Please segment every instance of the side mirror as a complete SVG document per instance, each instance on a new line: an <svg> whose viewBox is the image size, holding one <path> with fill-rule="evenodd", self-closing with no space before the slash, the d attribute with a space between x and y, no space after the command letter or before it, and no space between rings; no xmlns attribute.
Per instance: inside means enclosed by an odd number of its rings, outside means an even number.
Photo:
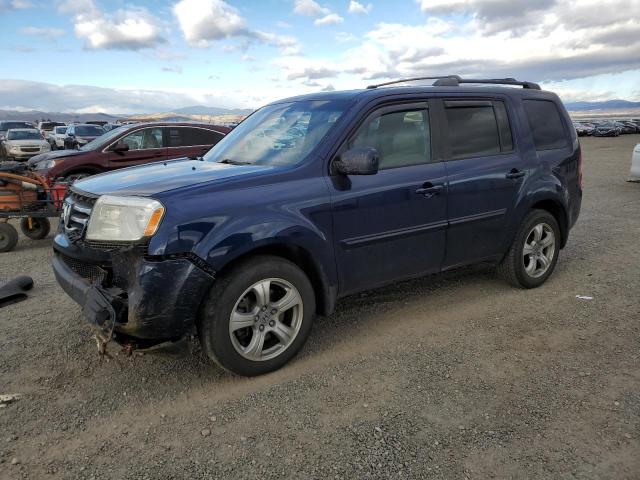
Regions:
<svg viewBox="0 0 640 480"><path fill-rule="evenodd" d="M340 157L335 160L332 165L334 172L346 175L373 175L377 173L379 168L379 156L377 150L373 148L366 147L364 148L354 148L342 153Z"/></svg>
<svg viewBox="0 0 640 480"><path fill-rule="evenodd" d="M122 142L118 142L112 147L112 151L118 153L123 153L129 150L129 145L126 143Z"/></svg>
<svg viewBox="0 0 640 480"><path fill-rule="evenodd" d="M72 138L76 136L75 135L74 133L67 133L67 136Z"/></svg>

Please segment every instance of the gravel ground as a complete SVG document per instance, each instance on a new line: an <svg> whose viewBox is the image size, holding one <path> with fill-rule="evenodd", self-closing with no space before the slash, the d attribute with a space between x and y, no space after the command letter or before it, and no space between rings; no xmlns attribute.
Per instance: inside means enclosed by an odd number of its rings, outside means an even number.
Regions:
<svg viewBox="0 0 640 480"><path fill-rule="evenodd" d="M627 183L632 147L640 141L640 134L613 138L584 138L585 192L581 217L560 257L556 272L544 286L530 291L515 290L496 278L492 268L475 267L405 283L344 299L334 315L317 319L308 343L294 362L277 372L254 379L233 377L208 362L197 346L128 357L119 352L112 360L100 359L79 308L57 286L49 266L50 240L34 241L23 238L15 252L0 254L0 281L24 272L33 275L36 285L27 301L0 310L0 393L22 393L22 399L0 409L0 478L136 479L205 478L574 478L640 478L640 248L640 184ZM593 296L593 300L579 300L576 295Z"/></svg>

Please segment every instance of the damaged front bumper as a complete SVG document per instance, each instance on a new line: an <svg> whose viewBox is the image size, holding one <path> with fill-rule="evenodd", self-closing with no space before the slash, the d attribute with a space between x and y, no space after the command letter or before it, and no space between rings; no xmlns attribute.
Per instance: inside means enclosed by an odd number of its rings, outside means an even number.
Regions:
<svg viewBox="0 0 640 480"><path fill-rule="evenodd" d="M86 247L69 244L64 234L58 234L54 240L53 269L57 280L66 293L80 305L88 321L99 328L106 340L113 339L119 343L147 347L161 342L179 339L195 329L198 313L201 303L214 281L213 272L206 271L187 256L162 257L146 255L144 248L134 247L120 248L107 253Z"/></svg>

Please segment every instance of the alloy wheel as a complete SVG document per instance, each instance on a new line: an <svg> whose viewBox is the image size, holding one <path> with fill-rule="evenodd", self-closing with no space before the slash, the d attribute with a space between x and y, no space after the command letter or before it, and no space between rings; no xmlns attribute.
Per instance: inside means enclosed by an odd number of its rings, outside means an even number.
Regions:
<svg viewBox="0 0 640 480"><path fill-rule="evenodd" d="M523 250L523 259L525 271L531 278L539 278L547 272L552 264L555 255L556 243L555 235L553 229L547 223L539 223L533 227L525 239Z"/></svg>
<svg viewBox="0 0 640 480"><path fill-rule="evenodd" d="M258 281L245 290L236 303L229 318L229 332L233 347L242 357L254 361L265 361L276 357L286 350L294 341L300 330L303 319L303 302L302 297L296 287L286 280L278 278L269 278Z"/></svg>

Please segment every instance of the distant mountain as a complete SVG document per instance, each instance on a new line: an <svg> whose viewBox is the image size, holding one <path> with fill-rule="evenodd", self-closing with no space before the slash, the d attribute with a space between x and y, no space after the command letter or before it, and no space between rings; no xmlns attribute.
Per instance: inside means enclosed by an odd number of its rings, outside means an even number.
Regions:
<svg viewBox="0 0 640 480"><path fill-rule="evenodd" d="M113 122L119 119L119 117L102 113L84 113L80 114L76 113L48 112L33 110L27 111L5 110L0 110L0 120L20 120L34 122L39 121L43 119L61 122L69 122L102 121Z"/></svg>
<svg viewBox="0 0 640 480"><path fill-rule="evenodd" d="M640 102L634 102L625 100L615 99L616 100L611 100L595 102L583 101L569 102L565 104L566 109L570 111L602 110L634 109L640 108Z"/></svg>
<svg viewBox="0 0 640 480"><path fill-rule="evenodd" d="M172 110L172 113L184 115L202 115L209 116L232 115L241 115L245 116L252 113L253 109L229 109L216 107L198 106L190 106Z"/></svg>

